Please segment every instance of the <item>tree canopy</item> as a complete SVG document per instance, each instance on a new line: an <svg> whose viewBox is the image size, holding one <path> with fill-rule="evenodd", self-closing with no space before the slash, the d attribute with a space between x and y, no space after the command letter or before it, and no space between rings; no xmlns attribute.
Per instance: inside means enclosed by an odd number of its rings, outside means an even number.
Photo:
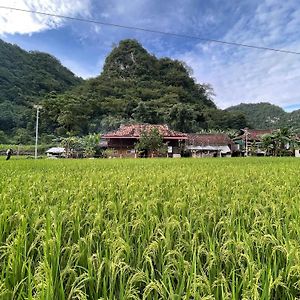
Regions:
<svg viewBox="0 0 300 300"><path fill-rule="evenodd" d="M300 109L289 113L284 111L281 107L265 102L259 103L242 103L236 106L229 107L226 111L234 113L240 113L244 115L248 124L250 128L261 129L275 129L285 127L292 127L298 132L300 132Z"/></svg>
<svg viewBox="0 0 300 300"><path fill-rule="evenodd" d="M141 136L135 148L142 154L144 153L147 157L148 152L153 158L154 152L163 152L164 148L163 139L163 137L159 132L157 128L154 128L149 131L151 132L145 132L147 131L142 132Z"/></svg>
<svg viewBox="0 0 300 300"><path fill-rule="evenodd" d="M265 134L262 138L262 144L268 155L277 156L288 155L292 155L295 149L299 147L299 141L298 137L292 129L288 128L282 128L275 130L269 134Z"/></svg>
<svg viewBox="0 0 300 300"><path fill-rule="evenodd" d="M213 89L207 84L197 83L191 76L191 70L184 62L167 58L158 58L151 54L137 41L128 39L120 42L106 58L102 73L98 77L87 80L83 80L77 77L70 71L61 65L57 59L49 54L37 52L27 52L16 46L0 41L0 129L3 133L2 140L13 136L14 141L20 140L20 134L22 130L22 141L29 140L33 137L35 122L34 103L43 104L40 121L40 130L46 138L52 136L86 135L90 133L103 132L117 128L120 124L132 122L152 123L153 124L164 123L177 130L187 132L195 132L205 129L225 129L229 128L238 129L246 126L246 120L243 114L238 112L226 112L217 108L213 101Z"/></svg>
<svg viewBox="0 0 300 300"><path fill-rule="evenodd" d="M15 45L10 44L0 40L0 129L7 135L16 135L16 131L22 128L29 134L32 130L34 125L34 113L33 104L39 102L46 95L52 92L61 93L83 81L82 79L75 76L71 71L66 68L54 57L48 54L39 52L27 52Z"/></svg>
<svg viewBox="0 0 300 300"><path fill-rule="evenodd" d="M103 132L114 129L123 123L136 122L155 124L164 123L168 124L174 129L186 132L195 132L202 129L213 128L220 129L233 128L238 129L247 125L243 114L226 112L217 108L212 99L212 89L209 85L196 83L190 75L190 69L182 62L168 58L159 59L148 53L136 40L123 40L112 51L105 60L102 74L95 78L87 80L70 91L63 94L51 95L46 99L45 104L47 117L44 118L49 121L48 127L61 133L68 132L73 132L77 134L85 134L89 132Z"/></svg>

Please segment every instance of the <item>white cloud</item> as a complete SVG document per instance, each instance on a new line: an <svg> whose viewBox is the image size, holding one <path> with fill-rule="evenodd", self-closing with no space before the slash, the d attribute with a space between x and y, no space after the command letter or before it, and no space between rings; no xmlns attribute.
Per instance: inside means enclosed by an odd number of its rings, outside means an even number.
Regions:
<svg viewBox="0 0 300 300"><path fill-rule="evenodd" d="M244 1L234 7L228 2L214 0L210 1L210 5L195 5L196 1L190 0L163 1L159 0L29 0L1 0L0 5L16 7L29 10L45 11L63 15L87 17L125 25L142 27L213 38L242 43L277 48L283 48L297 51L300 47L299 33L300 23L300 7L297 0L282 1L274 0L252 0ZM158 35L137 32L96 25L79 26L74 29L77 39L88 40L87 45L96 45L101 44L100 54L102 50L108 51L112 43L126 37L136 37L151 48L158 56L171 56L183 60L193 68L195 76L199 82L210 82L215 90L217 105L222 108L242 102L251 102L268 101L281 106L288 106L300 103L300 61L298 55L291 55L210 43L199 43L190 50L183 53L182 48L188 49L194 42L190 40L178 40L178 44L173 47L177 40L172 43L170 38ZM66 20L62 19L0 9L0 35L19 33L27 34L60 27L66 24ZM67 59L70 57L60 57L61 60L77 74L86 78L99 73L101 68L101 64L89 66L86 59L78 63ZM247 10L248 5L251 9Z"/></svg>
<svg viewBox="0 0 300 300"><path fill-rule="evenodd" d="M23 12L4 9L0 9L0 35L11 34L29 34L62 26L66 21L65 19ZM1 0L1 6L13 7L21 9L44 12L52 13L60 15L65 15L73 17L78 15L83 16L89 16L90 12L89 12L91 0L14 0Z"/></svg>
<svg viewBox="0 0 300 300"><path fill-rule="evenodd" d="M286 106L300 103L300 91L299 87L300 75L300 64L299 55L286 54L259 50L225 46L209 43L207 44L199 44L192 50L180 55L179 59L186 61L194 70L194 75L199 82L210 82L214 88L216 95L216 102L219 107L223 108L243 102L254 102L267 101L282 106ZM245 15L229 29L222 39L237 42L276 48L283 48L297 51L300 47L299 34L300 18L300 7L296 0L281 2L270 0L265 0L258 5L254 15Z"/></svg>

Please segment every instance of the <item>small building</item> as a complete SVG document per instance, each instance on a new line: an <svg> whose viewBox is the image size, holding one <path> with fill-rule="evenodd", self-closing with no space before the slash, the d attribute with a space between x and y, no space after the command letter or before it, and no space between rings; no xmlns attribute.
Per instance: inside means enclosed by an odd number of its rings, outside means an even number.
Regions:
<svg viewBox="0 0 300 300"><path fill-rule="evenodd" d="M56 158L65 157L65 152L66 154L65 148L59 147L53 147L49 149L46 152L48 158Z"/></svg>
<svg viewBox="0 0 300 300"><path fill-rule="evenodd" d="M263 136L267 134L271 134L274 130L270 129L262 130L252 129L244 128L246 129L241 129L237 137L233 138L233 141L235 145L234 149L235 153L243 156L248 155L264 156L266 154L264 150L263 151L262 142Z"/></svg>
<svg viewBox="0 0 300 300"><path fill-rule="evenodd" d="M232 152L233 143L227 134L220 133L216 134L188 134L188 138L186 142L186 149L192 157L230 157Z"/></svg>
<svg viewBox="0 0 300 300"><path fill-rule="evenodd" d="M181 155L182 145L187 138L187 134L171 130L167 125L140 124L131 124L129 125L123 125L118 129L114 131L107 133L101 137L107 141L107 149L113 149L114 153L111 155L114 157L137 157L139 154L135 151L135 146L144 132L149 132L153 129L157 129L159 133L163 138L163 142L167 147L168 156L171 157ZM149 154L145 153L144 155L146 156Z"/></svg>

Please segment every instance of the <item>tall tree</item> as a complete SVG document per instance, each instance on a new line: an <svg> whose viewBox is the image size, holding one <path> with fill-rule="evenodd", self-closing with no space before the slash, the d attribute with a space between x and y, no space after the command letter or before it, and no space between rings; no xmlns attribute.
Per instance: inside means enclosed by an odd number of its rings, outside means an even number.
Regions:
<svg viewBox="0 0 300 300"><path fill-rule="evenodd" d="M262 139L263 143L263 147L266 149L267 153L276 156L281 156L287 154L291 154L294 150L299 144L299 141L297 136L291 128L280 128L282 129L275 130L270 134L268 134L264 135Z"/></svg>
<svg viewBox="0 0 300 300"><path fill-rule="evenodd" d="M153 128L149 132L143 131L145 132L142 132L141 136L137 144L136 145L136 150L146 155L149 154L153 157L155 152L159 152L163 147L164 146L163 141L163 137L159 132L157 128Z"/></svg>

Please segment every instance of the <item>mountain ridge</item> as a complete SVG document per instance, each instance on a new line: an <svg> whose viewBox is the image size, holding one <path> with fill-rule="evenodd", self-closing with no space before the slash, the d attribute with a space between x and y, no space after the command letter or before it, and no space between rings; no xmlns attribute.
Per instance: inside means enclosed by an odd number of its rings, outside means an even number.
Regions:
<svg viewBox="0 0 300 300"><path fill-rule="evenodd" d="M40 98L51 92L61 93L83 81L81 78L77 77L69 70L65 67L53 56L47 53L32 51L28 52L13 44L7 43L0 39L0 133L0 142L5 142L5 135L16 135L21 137L14 142L25 142L24 136L29 135L28 131L33 131L34 125L33 104L40 101Z"/></svg>
<svg viewBox="0 0 300 300"><path fill-rule="evenodd" d="M28 52L15 45L10 44L0 40L0 136L7 135L14 138L14 142L25 143L32 139L35 123L34 103L42 104L44 108L41 112L40 124L41 136L83 135L92 132L103 132L114 129L123 123L148 123L153 124L166 123L173 129L184 132L195 132L210 129L224 130L229 128L238 129L248 125L244 113L233 109L222 110L217 108L212 98L213 90L209 85L196 82L191 76L190 71L184 62L171 59L167 57L159 58L151 54L136 40L127 39L120 41L106 58L102 72L99 76L85 80L78 77L60 63L58 59L49 54L35 51Z"/></svg>
<svg viewBox="0 0 300 300"><path fill-rule="evenodd" d="M295 110L291 112L286 112L282 107L272 104L268 102L260 102L258 103L241 103L237 105L226 108L226 111L235 112L239 112L244 114L247 122L250 127L258 129L274 129L282 127L293 127L296 131L300 131L300 109Z"/></svg>
<svg viewBox="0 0 300 300"><path fill-rule="evenodd" d="M55 110L55 114L48 114L45 118L51 120L52 124L56 124L54 129L61 134L84 134L88 132L104 132L117 128L120 124L136 122L155 124L166 123L173 129L185 132L195 132L203 129L214 128L220 129L233 128L238 128L245 125L244 115L237 113L233 113L221 110L217 108L211 97L212 89L208 85L197 83L190 75L189 71L183 62L166 58L158 58L148 52L137 40L122 40L111 52L106 58L102 73L97 77L86 80L69 92L49 98L45 104L50 112ZM81 115L84 110L84 119Z"/></svg>

